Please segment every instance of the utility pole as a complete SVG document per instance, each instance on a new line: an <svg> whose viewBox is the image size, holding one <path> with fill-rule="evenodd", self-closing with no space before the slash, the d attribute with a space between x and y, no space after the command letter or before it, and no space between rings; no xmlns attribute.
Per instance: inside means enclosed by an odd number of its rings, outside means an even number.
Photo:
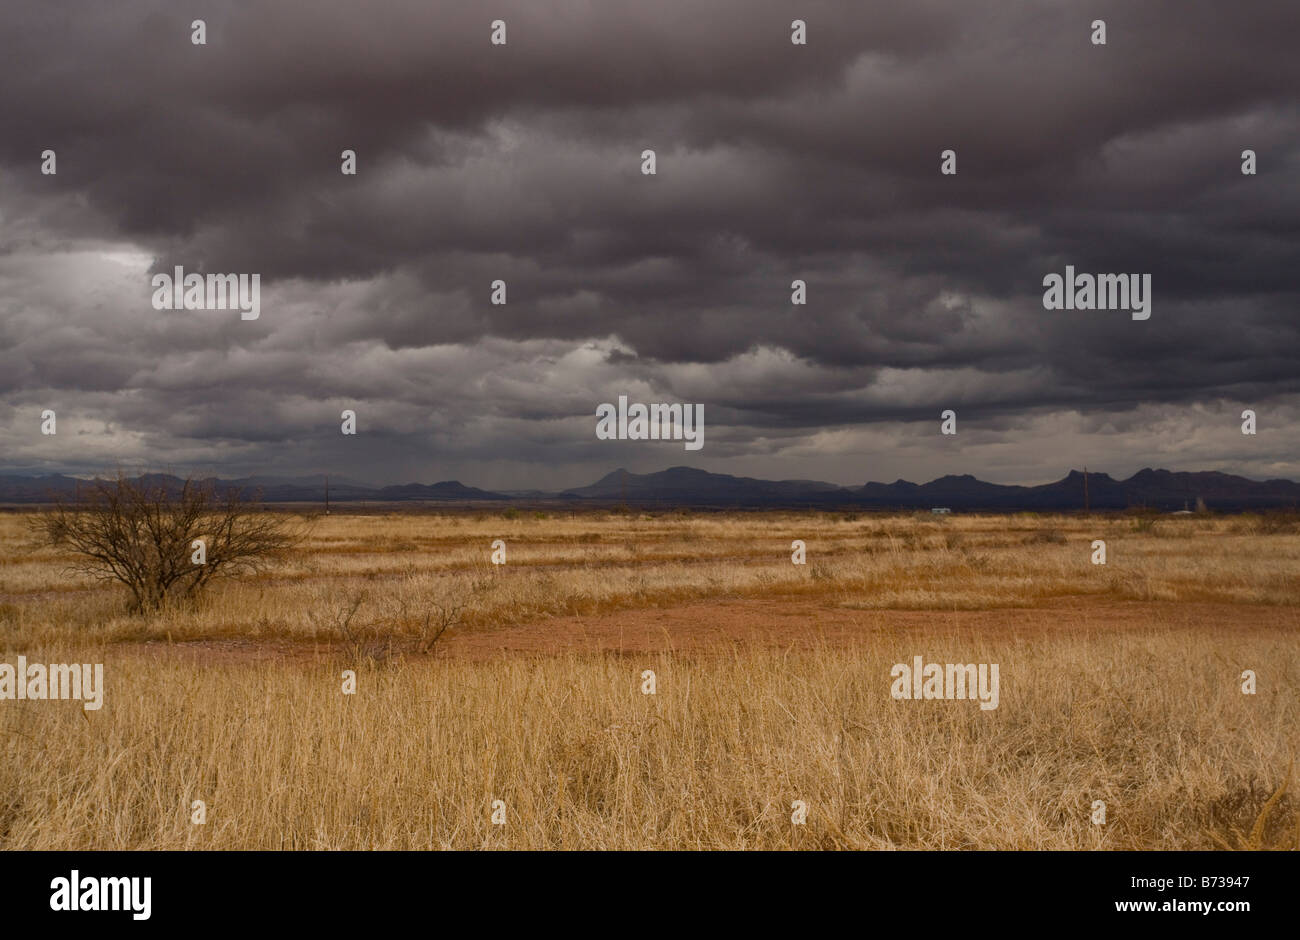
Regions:
<svg viewBox="0 0 1300 940"><path fill-rule="evenodd" d="M330 515L329 500L329 492L328 475L325 475L325 515Z"/></svg>
<svg viewBox="0 0 1300 940"><path fill-rule="evenodd" d="M1085 514L1090 516L1090 506L1088 486L1088 478L1086 465L1085 464L1083 472L1085 507Z"/></svg>

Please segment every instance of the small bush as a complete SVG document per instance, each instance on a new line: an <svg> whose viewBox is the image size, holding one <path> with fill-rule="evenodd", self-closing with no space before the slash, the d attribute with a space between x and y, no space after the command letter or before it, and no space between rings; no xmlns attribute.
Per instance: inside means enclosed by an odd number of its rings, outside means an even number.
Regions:
<svg viewBox="0 0 1300 940"><path fill-rule="evenodd" d="M212 484L187 479L178 487L168 479L145 476L132 480L119 473L115 480L98 480L79 490L70 504L61 503L31 520L32 529L51 546L67 549L79 557L72 567L98 580L122 582L131 592L131 609L139 612L159 610L172 598L195 599L215 577L258 571L296 543L283 517L268 513L234 487L219 493ZM203 543L204 561L193 561L199 540Z"/></svg>

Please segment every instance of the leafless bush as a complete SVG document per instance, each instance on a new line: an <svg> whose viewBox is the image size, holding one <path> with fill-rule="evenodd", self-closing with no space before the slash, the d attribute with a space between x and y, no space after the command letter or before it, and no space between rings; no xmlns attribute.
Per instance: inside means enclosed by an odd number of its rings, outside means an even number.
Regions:
<svg viewBox="0 0 1300 940"><path fill-rule="evenodd" d="M35 534L52 546L70 550L79 557L71 567L97 580L122 582L131 592L133 611L158 611L173 598L195 598L214 579L259 571L290 548L296 540L282 517L262 511L256 502L233 488L219 492L212 484L186 479L178 488L156 478L143 477L133 480L119 473L114 480L97 480L79 489L74 498L32 518ZM203 540L204 561L195 563L195 540Z"/></svg>
<svg viewBox="0 0 1300 940"><path fill-rule="evenodd" d="M307 615L317 630L332 639L338 637L343 640L345 657L350 665L357 665L366 657L368 645L364 624L353 623L366 599L366 591L359 591L346 596L334 597L321 601Z"/></svg>
<svg viewBox="0 0 1300 940"><path fill-rule="evenodd" d="M417 604L409 602L403 597L399 602L400 611L397 620L415 639L416 647L420 653L429 653L448 630L465 625L467 612L478 600L492 589L493 583L491 577L475 577L469 582L467 590L458 592L444 602L431 600Z"/></svg>
<svg viewBox="0 0 1300 940"><path fill-rule="evenodd" d="M1067 538L1063 532L1056 528L1049 527L1037 529L1022 540L1024 544L1067 544Z"/></svg>

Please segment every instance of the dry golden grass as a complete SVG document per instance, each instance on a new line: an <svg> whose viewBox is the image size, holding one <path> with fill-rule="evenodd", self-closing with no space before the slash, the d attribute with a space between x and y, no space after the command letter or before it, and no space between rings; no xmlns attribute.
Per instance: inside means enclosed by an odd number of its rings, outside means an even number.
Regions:
<svg viewBox="0 0 1300 940"><path fill-rule="evenodd" d="M363 621L380 633L400 632L413 610L439 602L464 602L468 626L486 628L564 614L591 615L700 598L807 596L852 609L980 609L1037 606L1046 600L1082 596L1130 600L1294 605L1300 578L1300 526L1260 535L1261 522L1253 517L1165 517L1152 525L1127 517L960 516L939 520L929 516L847 516L814 512L645 516L597 514L509 518L497 515L334 515L305 520L309 534L294 561L258 579L220 586L203 605L149 618L126 617L119 592L63 571L70 558L38 546L20 514L0 515L0 627L19 642L37 643L172 637L289 637L304 640L342 639L321 615L366 594ZM507 541L508 565L489 564L492 540ZM1091 541L1107 541L1108 565L1091 565ZM807 565L790 564L791 540L807 542Z"/></svg>
<svg viewBox="0 0 1300 940"><path fill-rule="evenodd" d="M1300 667L1294 642L1254 636L1238 643L1225 664L1212 636L1115 639L1100 650L1088 639L1050 637L1029 647L968 640L819 650L800 654L748 649L729 656L573 656L483 663L423 661L360 670L357 694L343 696L337 668L241 664L196 668L128 656L110 659L108 705L86 719L75 702L7 704L0 838L13 848L784 848L1216 848L1220 839L1243 847L1295 748L1300 706L1286 679ZM1000 662L1003 695L998 710L982 713L974 702L895 702L888 695L890 665L917 652L940 661ZM1284 794L1262 824L1261 846L1294 848L1297 802ZM1262 691L1242 696L1235 675L1248 664L1261 668ZM657 695L640 694L640 673L647 667L658 673ZM806 828L789 821L794 799L810 805ZM489 824L492 800L507 803L507 826ZM208 803L207 825L190 825L193 799ZM1092 800L1107 802L1107 825L1090 823Z"/></svg>
<svg viewBox="0 0 1300 940"><path fill-rule="evenodd" d="M220 586L199 607L128 618L119 592L69 577L63 558L32 543L20 515L0 515L0 661L105 662L108 683L103 710L85 713L77 702L0 702L0 845L9 848L1300 848L1300 799L1283 785L1300 743L1300 645L1295 634L1300 532L1254 518L1164 518L1149 527L1125 517L931 517L770 513L645 516L335 515L315 521L297 559L257 580ZM1106 633L1056 629L1049 614L1035 634L884 630L847 641L791 649L753 644L629 655L585 652L473 659L369 655L345 642L337 618L361 596L356 627L370 640L410 637L431 604L466 603L466 631L485 631L571 613L591 615L720 598L815 602L833 610L968 610L1110 600L1143 601L1156 611L1204 601L1277 609L1283 626L1232 630L1232 623ZM893 701L889 668L916 655L938 662L999 662L1002 700L993 712L966 701ZM141 641L228 638L331 645L323 656L191 662ZM487 564L494 538L508 541L508 565ZM790 565L790 540L807 541L808 566ZM1092 539L1108 541L1108 565L1090 564ZM1241 670L1259 673L1258 695L1240 693ZM641 670L656 670L658 694L640 694ZM340 672L357 669L358 693L342 695ZM193 799L208 803L207 825L189 823ZM507 826L489 823L493 799L507 803ZM791 825L792 801L809 804L807 826ZM1091 824L1092 801L1107 802L1107 824Z"/></svg>

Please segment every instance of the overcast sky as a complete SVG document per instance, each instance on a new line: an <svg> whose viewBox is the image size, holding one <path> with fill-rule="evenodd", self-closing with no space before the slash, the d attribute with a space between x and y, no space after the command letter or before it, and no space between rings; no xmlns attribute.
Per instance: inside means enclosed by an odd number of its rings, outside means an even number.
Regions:
<svg viewBox="0 0 1300 940"><path fill-rule="evenodd" d="M642 472L682 464L741 475L859 483L969 473L998 482L1046 482L1082 465L1121 476L1146 466L1300 478L1300 3L1245 0L840 3L813 0L561 0L293 2L4 0L0 23L0 472L95 472L119 466L237 475L329 472L376 483L448 480L501 488L580 486L619 466ZM597 441L595 407L622 394L634 401L703 403L706 443ZM1082 272L1151 274L1152 314L1043 309L1043 277L1070 264ZM153 309L150 275L174 268L262 275L261 312ZM958 435L940 435L940 411L956 410ZM1240 434L1242 409L1257 411L1259 434ZM358 435L340 434L342 409L357 411ZM956 150L957 175L940 175L940 152ZM792 279L807 281L808 304L791 305ZM807 45L790 43L792 19L807 21ZM357 175L340 173L342 150L357 151ZM54 437L39 433L43 409L58 413ZM507 45L489 43L495 18L507 21ZM657 151L657 175L642 175L642 150ZM206 20L207 45L190 42L193 19ZM1244 149L1257 152L1258 174L1241 174ZM1107 45L1091 43L1093 19L1106 21ZM507 282L507 304L491 304L493 280ZM57 175L40 173L45 149L56 151Z"/></svg>

